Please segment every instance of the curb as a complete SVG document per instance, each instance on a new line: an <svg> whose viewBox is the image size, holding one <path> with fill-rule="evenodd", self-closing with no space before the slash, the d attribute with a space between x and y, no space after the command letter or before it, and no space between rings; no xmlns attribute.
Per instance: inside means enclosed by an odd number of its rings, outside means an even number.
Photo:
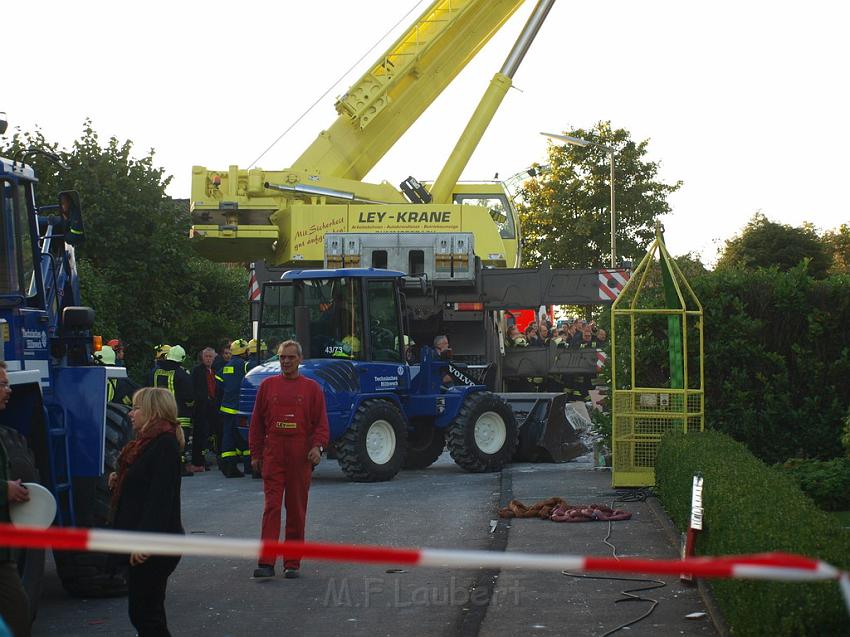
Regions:
<svg viewBox="0 0 850 637"><path fill-rule="evenodd" d="M703 579L695 578L696 586L708 613L710 619L718 634L722 637L731 637L732 633L712 592L709 584ZM681 542L680 534L674 523L661 504L660 499L656 497L648 497L645 501L649 506L656 518L661 524L674 546L680 546Z"/></svg>

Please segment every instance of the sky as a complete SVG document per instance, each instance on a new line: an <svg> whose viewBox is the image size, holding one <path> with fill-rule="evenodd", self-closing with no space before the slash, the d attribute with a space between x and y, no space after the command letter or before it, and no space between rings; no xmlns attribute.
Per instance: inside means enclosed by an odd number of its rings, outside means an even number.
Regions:
<svg viewBox="0 0 850 637"><path fill-rule="evenodd" d="M847 188L850 177L850 4L844 0L686 2L670 0L601 0L594 2L557 1L516 75L513 85L461 179L505 178L545 159L548 140L539 133L591 127L600 120L630 131L633 140L649 140L647 159L661 163L660 179L685 183L669 200L673 211L663 219L667 244L673 254L695 252L711 264L724 241L736 235L758 210L774 221L794 225L809 221L823 231L850 222ZM80 135L87 117L102 138L132 139L138 156L155 149L155 163L174 176L168 194L188 199L192 165L218 169L247 166L322 95L373 45L379 44L257 164L270 171L286 168L337 115L332 104L430 3L416 0L209 1L77 2L44 1L5 3L3 37L7 72L0 93L0 111L6 111L11 131L40 126L48 139L67 146ZM493 74L499 70L535 3L528 0L367 176L368 181L398 183L409 175L428 181L438 173ZM417 7L394 31L390 28Z"/></svg>

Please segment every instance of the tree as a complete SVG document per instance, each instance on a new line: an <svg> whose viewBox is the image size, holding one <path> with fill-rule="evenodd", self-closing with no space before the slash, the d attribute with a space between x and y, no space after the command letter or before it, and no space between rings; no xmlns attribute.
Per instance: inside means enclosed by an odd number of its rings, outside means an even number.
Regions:
<svg viewBox="0 0 850 637"><path fill-rule="evenodd" d="M831 264L832 255L827 243L820 238L811 224L805 224L801 227L795 227L770 221L762 212L757 212L751 219L740 234L726 241L723 252L717 264L718 269L733 267L748 269L777 267L782 272L792 270L803 261L808 261L808 271L814 278L824 278Z"/></svg>
<svg viewBox="0 0 850 637"><path fill-rule="evenodd" d="M610 167L608 154L597 146L580 147L569 145L550 144L548 151L549 171L526 182L519 195L524 201L519 210L524 240L523 265L534 266L547 259L553 267L579 268L598 267L610 261ZM671 210L666 198L681 187L682 181L667 184L658 180L659 163L644 160L649 140L636 143L631 140L629 132L623 129L612 130L610 122L600 122L592 130L572 129L565 134L613 148L615 152L616 238L618 257L635 259L641 257L654 237L655 220Z"/></svg>
<svg viewBox="0 0 850 637"><path fill-rule="evenodd" d="M825 241L832 256L832 264L830 268L830 274L850 274L850 225L842 224L839 228L825 232L823 239Z"/></svg>
<svg viewBox="0 0 850 637"><path fill-rule="evenodd" d="M133 157L133 143L112 137L102 145L90 121L86 120L81 136L67 150L45 139L41 131L16 133L6 147L0 147L0 154L10 157L31 146L55 153L68 168L62 169L38 154L28 159L39 177L36 195L41 204L57 202L58 191L73 189L80 193L86 231L86 243L76 251L83 301L96 309L95 331L107 338L119 337L129 343L127 355L132 374L139 381L152 359L154 346L160 343L180 343L189 353L226 337L232 338L248 334L247 276L243 268L210 263L194 254L187 237L190 224L188 201L175 201L165 194L171 178L155 165L153 149L141 158Z"/></svg>

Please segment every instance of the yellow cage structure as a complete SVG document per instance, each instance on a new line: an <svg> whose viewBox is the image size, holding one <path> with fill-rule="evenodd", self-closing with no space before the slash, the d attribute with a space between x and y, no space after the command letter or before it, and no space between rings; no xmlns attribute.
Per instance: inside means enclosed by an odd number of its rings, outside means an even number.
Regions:
<svg viewBox="0 0 850 637"><path fill-rule="evenodd" d="M661 436L668 431L701 432L704 424L703 308L681 271L668 252L659 226L649 250L612 306L611 354L612 434L612 483L614 487L654 486L656 452Z"/></svg>

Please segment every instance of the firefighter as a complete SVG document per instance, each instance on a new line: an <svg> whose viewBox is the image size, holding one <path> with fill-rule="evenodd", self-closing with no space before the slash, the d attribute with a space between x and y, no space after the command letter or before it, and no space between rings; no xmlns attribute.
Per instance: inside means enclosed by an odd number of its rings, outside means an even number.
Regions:
<svg viewBox="0 0 850 637"><path fill-rule="evenodd" d="M334 346L331 357L335 358L354 359L359 359L361 351L361 342L356 336L350 335L346 335L342 340L338 346Z"/></svg>
<svg viewBox="0 0 850 637"><path fill-rule="evenodd" d="M106 366L115 366L115 353L112 347L108 345L104 345L100 351L94 353L94 358L96 363ZM117 378L107 378L107 402L115 402L116 384Z"/></svg>
<svg viewBox="0 0 850 637"><path fill-rule="evenodd" d="M264 343L258 343L257 339L253 338L247 344L249 356L247 360L247 368L249 371L258 365L261 361L260 349L264 349Z"/></svg>
<svg viewBox="0 0 850 637"><path fill-rule="evenodd" d="M82 246L85 242L85 236L79 202L79 196L74 192L60 192L59 205L60 211L63 222L64 238L65 242L76 247Z"/></svg>
<svg viewBox="0 0 850 637"><path fill-rule="evenodd" d="M181 365L186 355L184 348L176 344L168 349L164 359L154 371L152 386L166 389L174 395L178 408L178 421L182 429L187 443L191 442L192 426L192 413L194 402L194 393L191 379L188 373ZM186 451L182 457L183 474L186 478L195 474L187 468ZM187 444L186 448L191 449L191 445Z"/></svg>
<svg viewBox="0 0 850 637"><path fill-rule="evenodd" d="M120 367L125 367L126 365L124 360L125 352L125 345L118 339L112 339L106 343L114 350L115 354L115 361L114 365Z"/></svg>
<svg viewBox="0 0 850 637"><path fill-rule="evenodd" d="M114 402L122 404L129 408L132 406L132 397L139 386L128 378L107 378L107 402ZM114 349L107 345L94 355L96 361L105 366L118 366Z"/></svg>
<svg viewBox="0 0 850 637"><path fill-rule="evenodd" d="M230 344L231 359L221 368L217 376L221 378L222 394L220 412L222 423L222 433L221 450L219 466L227 478L243 477L244 473L237 468L240 460L244 462L245 471L251 473L250 452L244 439L239 430L239 418L238 413L240 388L243 380L248 370L248 342L243 339L237 339Z"/></svg>
<svg viewBox="0 0 850 637"><path fill-rule="evenodd" d="M232 354L230 349L231 341L228 339L220 344L217 355L214 360L212 367L214 372L219 373L223 366L230 361Z"/></svg>
<svg viewBox="0 0 850 637"><path fill-rule="evenodd" d="M147 386L154 386L154 374L160 367L161 363L165 361L171 346L166 344L155 345L154 352L155 357L153 366L148 373L147 378Z"/></svg>
<svg viewBox="0 0 850 637"><path fill-rule="evenodd" d="M253 469L263 475L265 499L261 535L263 540L279 541L281 522L281 502L285 503L286 514L285 535L286 541L303 541L309 488L313 468L321 461L321 454L330 437L324 395L318 383L299 374L299 366L303 358L301 346L297 341L288 340L280 344L278 352L282 373L268 378L260 384L251 420L250 435ZM275 556L261 554L254 578L274 577ZM284 556L284 576L291 579L299 576L300 558Z"/></svg>

